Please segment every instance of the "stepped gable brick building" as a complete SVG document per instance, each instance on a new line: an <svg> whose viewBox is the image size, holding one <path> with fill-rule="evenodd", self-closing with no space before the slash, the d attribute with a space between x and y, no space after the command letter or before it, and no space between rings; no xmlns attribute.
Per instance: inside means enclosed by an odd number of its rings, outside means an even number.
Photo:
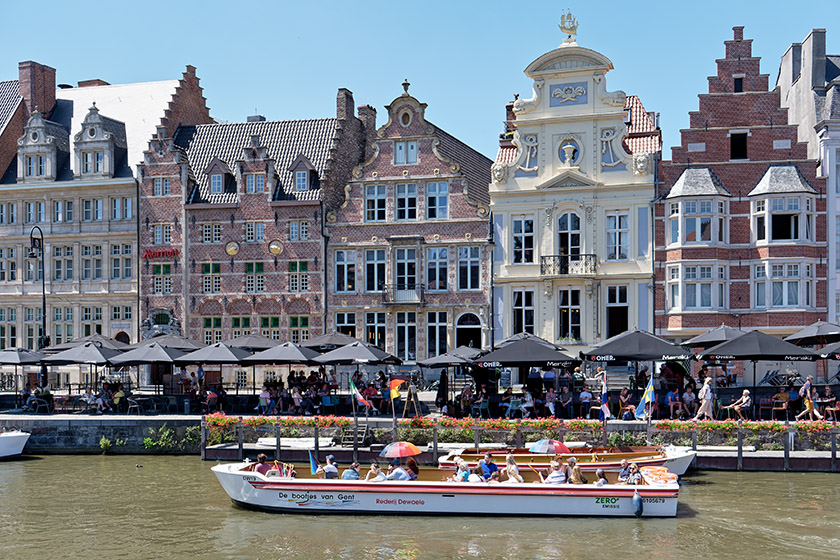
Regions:
<svg viewBox="0 0 840 560"><path fill-rule="evenodd" d="M387 122L377 130L375 109L364 105L358 109L367 136L364 162L353 170L350 182L325 198L329 234L328 259L328 328L371 342L410 363L440 354L461 345L484 346L490 343L491 247L488 243L490 160L425 119L426 105L409 94L407 81L403 93L387 106Z"/></svg>
<svg viewBox="0 0 840 560"><path fill-rule="evenodd" d="M656 203L656 292L655 333L680 342L722 324L784 336L826 316L826 260L827 256L825 182L816 175L817 161L808 158L807 145L798 141L796 126L788 123L787 110L781 108L778 90L768 90L768 75L760 73L759 58L751 56L752 41L743 38L743 27L734 27L734 38L725 42L725 57L717 61L717 74L708 78L710 92L699 95L699 110L690 113L690 128L681 131L681 145L672 149L672 160L660 163L659 197Z"/></svg>
<svg viewBox="0 0 840 560"><path fill-rule="evenodd" d="M829 322L837 322L840 317L840 245L837 241L840 237L840 55L830 55L826 53L826 29L813 29L802 42L792 44L782 57L776 87L779 92L782 107L787 108L790 122L798 124L798 139L808 144L808 158L819 159L818 176L826 179L826 239L836 241L828 244L827 291L827 309Z"/></svg>
<svg viewBox="0 0 840 560"><path fill-rule="evenodd" d="M341 192L352 168L361 161L363 145L361 122L353 115L353 93L341 88L338 93L336 118L269 121L260 116L248 117L247 122L201 124L174 128L160 126L145 155L140 189L141 299L144 337L181 325L186 335L208 344L252 333L260 333L271 338L300 342L323 332L325 302L324 279L325 251L321 199L327 191Z"/></svg>
<svg viewBox="0 0 840 560"><path fill-rule="evenodd" d="M188 66L180 80L111 85L101 79L82 81L75 87L55 84L56 69L31 61L19 63L19 80L0 82L0 196L0 347L20 346L37 349L41 323L41 277L45 275L47 299L47 337L55 344L98 332L128 342L139 339L138 293L137 188L134 169L158 122L192 123L194 119L208 119L208 110L193 67ZM38 258L29 258L30 232L36 225L44 232L44 270L40 269Z"/></svg>

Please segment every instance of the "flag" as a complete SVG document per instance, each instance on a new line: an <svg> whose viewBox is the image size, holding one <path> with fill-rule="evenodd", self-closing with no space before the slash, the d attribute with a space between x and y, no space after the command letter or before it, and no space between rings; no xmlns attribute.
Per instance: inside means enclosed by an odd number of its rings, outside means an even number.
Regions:
<svg viewBox="0 0 840 560"><path fill-rule="evenodd" d="M612 417L609 407L609 397L607 389L606 377L606 373L604 371L602 381L602 388L600 400L601 404L599 418L602 423L607 419L613 418Z"/></svg>
<svg viewBox="0 0 840 560"><path fill-rule="evenodd" d="M638 419L644 419L645 417L648 405L652 403L654 398L653 379L652 374L648 383L641 397L639 404L636 409L635 416Z"/></svg>
<svg viewBox="0 0 840 560"><path fill-rule="evenodd" d="M369 401L366 400L358 390L355 385L351 378L350 385L351 391L359 403L367 407L371 407L372 406Z"/></svg>
<svg viewBox="0 0 840 560"><path fill-rule="evenodd" d="M311 474L314 475L316 474L317 470L320 466L318 462L313 455L311 451L308 451L309 455L309 462L310 466Z"/></svg>
<svg viewBox="0 0 840 560"><path fill-rule="evenodd" d="M398 387L406 380L402 379L392 379L390 382L390 397L392 400L400 397L400 393Z"/></svg>

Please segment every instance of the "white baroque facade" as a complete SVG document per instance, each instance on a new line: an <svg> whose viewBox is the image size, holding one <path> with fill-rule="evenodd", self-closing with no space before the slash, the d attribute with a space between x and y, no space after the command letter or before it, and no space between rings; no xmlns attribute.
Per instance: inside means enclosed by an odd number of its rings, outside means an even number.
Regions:
<svg viewBox="0 0 840 560"><path fill-rule="evenodd" d="M533 81L533 96L509 103L507 125L492 172L490 190L496 248L494 256L494 341L527 331L568 348L570 355L631 328L651 329L653 257L651 203L654 197L654 170L661 147L660 132L637 98L620 91L607 91L605 74L614 67L608 58L567 38L561 46L537 58L524 71Z"/></svg>

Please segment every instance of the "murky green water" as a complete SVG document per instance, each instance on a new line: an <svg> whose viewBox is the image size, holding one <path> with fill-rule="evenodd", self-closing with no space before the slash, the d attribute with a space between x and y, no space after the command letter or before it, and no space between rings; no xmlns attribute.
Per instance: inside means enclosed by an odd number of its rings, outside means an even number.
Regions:
<svg viewBox="0 0 840 560"><path fill-rule="evenodd" d="M689 558L708 560L719 558L753 559L840 558L840 474L696 473L684 479L678 519L502 518L488 514L487 518L306 516L258 513L234 508L210 470L211 465L193 457L48 456L0 463L0 558L18 560L50 558L287 559L336 559L507 558L521 560L533 558L603 558L627 560Z"/></svg>

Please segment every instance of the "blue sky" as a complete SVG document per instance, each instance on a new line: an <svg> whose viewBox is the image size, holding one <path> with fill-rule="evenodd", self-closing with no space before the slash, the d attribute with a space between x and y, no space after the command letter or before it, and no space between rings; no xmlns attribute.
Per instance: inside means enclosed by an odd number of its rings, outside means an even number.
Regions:
<svg viewBox="0 0 840 560"><path fill-rule="evenodd" d="M426 118L493 158L506 104L517 93L530 97L530 82L521 71L532 61L563 41L557 23L564 8L571 6L580 24L578 43L609 56L616 68L608 74L608 88L639 95L648 110L660 112L667 157L688 122L688 111L697 109L697 94L707 90L706 76L715 73L715 59L723 56L723 41L732 38L731 26L745 25L745 37L754 39L754 55L762 57L762 70L774 85L780 57L791 43L802 41L812 28L826 28L828 53L840 55L840 2L713 1L697 2L589 2L582 6L547 1L515 2L449 0L405 3L396 1L355 2L341 1L232 3L228 2L96 2L79 0L71 2L40 2L35 12L29 4L19 2L3 7L7 20L21 23L4 29L0 61L0 80L17 78L17 62L32 59L57 68L57 82L67 84L97 77L115 84L178 78L186 64L196 65L212 114L220 120L239 121L256 111L272 120L334 116L336 90L343 86L354 92L356 103L374 105L384 123L384 106L402 92L401 82L408 77L413 95L428 105Z"/></svg>

